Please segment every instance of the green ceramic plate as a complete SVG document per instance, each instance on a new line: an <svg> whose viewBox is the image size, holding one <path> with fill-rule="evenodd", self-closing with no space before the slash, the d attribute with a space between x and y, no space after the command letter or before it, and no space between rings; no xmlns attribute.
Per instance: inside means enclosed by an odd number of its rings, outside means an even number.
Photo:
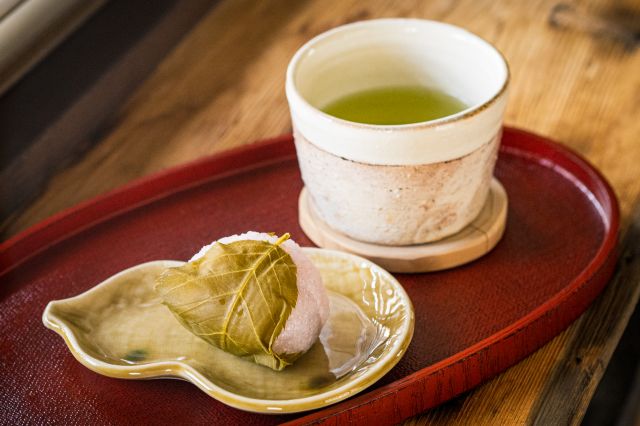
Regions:
<svg viewBox="0 0 640 426"><path fill-rule="evenodd" d="M182 265L177 261L155 261L133 267L117 274L84 293L73 298L50 302L43 315L44 324L62 336L76 359L90 369L106 376L131 379L177 377L190 381L211 396L224 403L243 410L266 413L290 413L319 408L345 399L361 391L378 380L400 360L411 340L414 324L413 308L407 294L393 276L368 260L341 252L305 247L305 252L320 270L330 298L330 317L315 345L293 365L278 372L231 355L208 344L182 327L153 291L154 279L165 267Z"/></svg>

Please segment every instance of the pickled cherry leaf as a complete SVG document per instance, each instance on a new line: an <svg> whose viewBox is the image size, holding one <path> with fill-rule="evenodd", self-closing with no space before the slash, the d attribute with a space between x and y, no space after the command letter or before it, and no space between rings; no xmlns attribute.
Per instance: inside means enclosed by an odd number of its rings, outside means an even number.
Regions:
<svg viewBox="0 0 640 426"><path fill-rule="evenodd" d="M240 240L228 244L216 243L200 258L181 266L165 270L156 281L156 290L163 302L188 330L217 347L235 355L248 358L257 363L279 371L294 361L298 354L276 354L272 348L275 341L282 331L291 312L296 304L298 293L296 281L297 272L295 264L289 254L279 245L290 236L286 234L274 244L268 242L251 240Z"/></svg>

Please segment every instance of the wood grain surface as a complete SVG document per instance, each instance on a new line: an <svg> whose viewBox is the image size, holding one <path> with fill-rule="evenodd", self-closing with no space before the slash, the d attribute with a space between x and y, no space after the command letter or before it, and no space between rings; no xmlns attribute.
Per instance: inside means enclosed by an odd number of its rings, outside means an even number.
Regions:
<svg viewBox="0 0 640 426"><path fill-rule="evenodd" d="M225 0L211 10L120 109L94 149L51 179L42 195L25 210L3 222L2 228L11 235L58 211L144 175L238 145L291 131L283 84L286 66L290 57L305 40L336 25L363 19L398 16L436 19L465 27L495 44L507 57L513 75L505 122L557 139L584 155L607 176L620 198L623 234L629 230L640 190L640 51L639 47L640 5L637 1L588 0L577 2L538 0L523 2L459 0L409 1L271 1ZM594 305L576 323L532 356L479 388L443 406L409 420L407 424L578 424L639 297L637 237L630 239L617 276Z"/></svg>
<svg viewBox="0 0 640 426"><path fill-rule="evenodd" d="M6 217L32 202L42 188L55 173L74 163L85 152L100 141L100 136L94 137L95 133L110 126L110 117L145 79L209 8L213 0L157 0L151 3L110 0L79 29L71 35L50 55L0 98L0 126L1 130L0 159L0 217ZM0 224L0 240L4 237Z"/></svg>

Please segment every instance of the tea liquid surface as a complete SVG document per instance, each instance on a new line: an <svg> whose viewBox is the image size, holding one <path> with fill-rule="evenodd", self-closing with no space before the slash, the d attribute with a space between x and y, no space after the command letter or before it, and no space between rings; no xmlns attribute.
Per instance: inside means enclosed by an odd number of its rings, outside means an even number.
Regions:
<svg viewBox="0 0 640 426"><path fill-rule="evenodd" d="M345 120L361 123L379 125L392 125L407 124L428 121L448 116L464 110L468 107L460 100L440 90L421 86L390 86L392 87L375 88L347 95L332 102L321 109L326 113Z"/></svg>

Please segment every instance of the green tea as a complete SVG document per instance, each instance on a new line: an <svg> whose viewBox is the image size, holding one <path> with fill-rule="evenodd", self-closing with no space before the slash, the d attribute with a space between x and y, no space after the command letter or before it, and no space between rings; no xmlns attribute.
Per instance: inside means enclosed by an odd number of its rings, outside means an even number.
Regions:
<svg viewBox="0 0 640 426"><path fill-rule="evenodd" d="M392 87L376 88L354 93L338 99L321 109L326 113L348 121L378 125L394 125L414 123L433 120L454 114L468 108L465 104L453 96L436 89L420 86L390 86Z"/></svg>

